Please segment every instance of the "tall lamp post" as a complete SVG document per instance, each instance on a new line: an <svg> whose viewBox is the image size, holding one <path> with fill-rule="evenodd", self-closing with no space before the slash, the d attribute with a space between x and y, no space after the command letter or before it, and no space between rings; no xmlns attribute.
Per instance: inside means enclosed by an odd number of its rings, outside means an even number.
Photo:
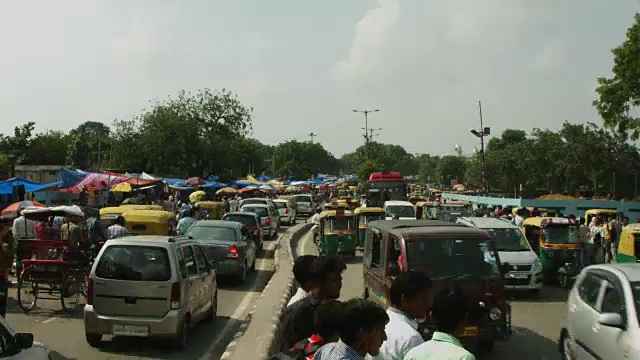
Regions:
<svg viewBox="0 0 640 360"><path fill-rule="evenodd" d="M471 133L480 139L481 147L481 162L482 174L483 192L487 192L487 186L485 170L485 161L484 140L485 136L490 135L490 127L484 127L483 121L482 112L481 102L479 100L479 108L480 126L480 130L472 129L470 131Z"/></svg>
<svg viewBox="0 0 640 360"><path fill-rule="evenodd" d="M369 149L368 148L369 139L368 120L368 114L373 112L377 112L381 111L378 109L374 109L376 110L353 110L353 112L359 113L363 113L365 117L365 148Z"/></svg>

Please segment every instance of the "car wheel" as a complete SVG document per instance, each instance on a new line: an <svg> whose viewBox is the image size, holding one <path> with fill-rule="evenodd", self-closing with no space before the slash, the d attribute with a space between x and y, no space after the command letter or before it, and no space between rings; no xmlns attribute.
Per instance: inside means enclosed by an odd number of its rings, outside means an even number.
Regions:
<svg viewBox="0 0 640 360"><path fill-rule="evenodd" d="M188 317L186 317L183 322L179 331L175 336L173 340L173 345L174 349L180 351L185 349L188 347L189 333L189 321L190 321Z"/></svg>
<svg viewBox="0 0 640 360"><path fill-rule="evenodd" d="M244 284L245 280L246 282L247 269L247 265L248 264L244 263L240 272L237 276L237 282L240 284Z"/></svg>
<svg viewBox="0 0 640 360"><path fill-rule="evenodd" d="M96 348L100 347L102 340L103 335L99 334L85 333L85 337L88 344L92 347Z"/></svg>
<svg viewBox="0 0 640 360"><path fill-rule="evenodd" d="M572 349L570 339L568 335L565 330L562 335L561 346L562 358L566 360L573 360L574 358Z"/></svg>
<svg viewBox="0 0 640 360"><path fill-rule="evenodd" d="M218 296L217 291L216 291L213 296L212 303L207 315L206 320L208 322L214 322L217 317L217 308Z"/></svg>

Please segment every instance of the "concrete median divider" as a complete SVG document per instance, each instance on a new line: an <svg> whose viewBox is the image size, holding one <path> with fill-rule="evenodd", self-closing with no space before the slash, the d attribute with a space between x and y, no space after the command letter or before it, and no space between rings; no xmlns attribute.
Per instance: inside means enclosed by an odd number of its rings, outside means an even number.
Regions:
<svg viewBox="0 0 640 360"><path fill-rule="evenodd" d="M293 226L281 236L275 250L274 257L275 272L261 294L255 305L220 359L249 360L264 360L278 350L279 318L296 288L295 282L292 271L294 259L292 245L309 231L312 226L311 222Z"/></svg>

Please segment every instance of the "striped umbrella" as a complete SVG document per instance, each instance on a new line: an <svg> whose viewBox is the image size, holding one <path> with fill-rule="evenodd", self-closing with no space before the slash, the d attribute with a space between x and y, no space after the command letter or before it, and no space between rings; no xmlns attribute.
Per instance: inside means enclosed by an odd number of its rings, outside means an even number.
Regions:
<svg viewBox="0 0 640 360"><path fill-rule="evenodd" d="M46 206L36 201L19 201L21 202L16 202L10 205L3 209L0 215L15 215L20 209L30 207L36 207L45 208Z"/></svg>

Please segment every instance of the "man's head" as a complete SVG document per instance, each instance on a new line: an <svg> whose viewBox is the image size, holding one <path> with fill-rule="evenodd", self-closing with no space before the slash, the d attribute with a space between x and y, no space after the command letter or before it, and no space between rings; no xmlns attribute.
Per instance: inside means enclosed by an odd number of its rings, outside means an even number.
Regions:
<svg viewBox="0 0 640 360"><path fill-rule="evenodd" d="M342 324L344 305L343 303L337 300L326 300L319 305L315 311L314 316L314 325L317 335L318 335L328 342L334 342L338 340L340 336L340 331Z"/></svg>
<svg viewBox="0 0 640 360"><path fill-rule="evenodd" d="M432 310L432 315L438 331L454 335L457 333L465 318L467 313L466 298L461 289L444 289L435 294Z"/></svg>
<svg viewBox="0 0 640 360"><path fill-rule="evenodd" d="M342 341L356 350L361 353L368 354L374 356L378 355L379 350L383 342L386 340L385 327L389 320L389 318L384 309L372 301L358 298L354 298L344 303L342 323L340 335Z"/></svg>
<svg viewBox="0 0 640 360"><path fill-rule="evenodd" d="M393 280L389 293L389 298L391 305L411 316L418 319L422 319L426 317L426 311L428 303L428 292L432 285L432 281L425 273L411 271L402 273Z"/></svg>
<svg viewBox="0 0 640 360"><path fill-rule="evenodd" d="M294 263L293 268L293 273L295 279L303 290L308 291L311 284L310 283L309 274L311 266L313 262L318 256L312 255L302 255L297 258Z"/></svg>
<svg viewBox="0 0 640 360"><path fill-rule="evenodd" d="M342 285L342 272L346 270L346 266L340 259L333 257L317 257L312 263L309 270L309 291L314 293L312 294L320 300L331 299L335 299L339 298Z"/></svg>
<svg viewBox="0 0 640 360"><path fill-rule="evenodd" d="M123 226L125 225L125 220L123 216L118 216L113 220L113 224L115 224Z"/></svg>

